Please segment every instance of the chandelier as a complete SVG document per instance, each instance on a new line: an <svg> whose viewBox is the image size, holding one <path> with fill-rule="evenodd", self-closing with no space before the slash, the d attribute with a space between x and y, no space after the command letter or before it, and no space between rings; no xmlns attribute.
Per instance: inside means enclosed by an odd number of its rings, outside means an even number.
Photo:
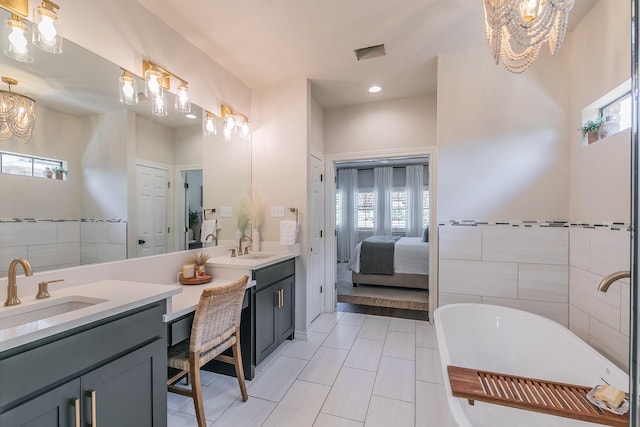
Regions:
<svg viewBox="0 0 640 427"><path fill-rule="evenodd" d="M548 42L551 54L555 55L562 45L568 26L568 12L572 9L575 0L484 0L485 26L487 40L497 65L501 60L507 71L519 74L525 71L537 57L543 43Z"/></svg>
<svg viewBox="0 0 640 427"><path fill-rule="evenodd" d="M7 140L13 135L21 139L26 143L30 140L36 120L35 101L28 97L12 92L10 87L19 83L15 80L7 77L2 77L2 82L6 83L9 87L9 91L0 90L0 140Z"/></svg>

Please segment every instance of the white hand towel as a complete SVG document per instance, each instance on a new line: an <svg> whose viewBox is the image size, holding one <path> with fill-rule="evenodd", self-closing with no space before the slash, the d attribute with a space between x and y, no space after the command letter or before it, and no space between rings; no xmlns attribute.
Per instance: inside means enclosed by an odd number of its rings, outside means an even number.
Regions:
<svg viewBox="0 0 640 427"><path fill-rule="evenodd" d="M297 222L288 220L283 220L285 221L281 221L280 228L280 244L285 245L292 245L295 243L297 232Z"/></svg>
<svg viewBox="0 0 640 427"><path fill-rule="evenodd" d="M205 220L202 222L201 231L201 242L205 242L206 241L206 237L210 235L211 234L213 234L214 239L212 240L215 240L216 235L218 227L217 226L217 221L218 220L215 219L211 220Z"/></svg>

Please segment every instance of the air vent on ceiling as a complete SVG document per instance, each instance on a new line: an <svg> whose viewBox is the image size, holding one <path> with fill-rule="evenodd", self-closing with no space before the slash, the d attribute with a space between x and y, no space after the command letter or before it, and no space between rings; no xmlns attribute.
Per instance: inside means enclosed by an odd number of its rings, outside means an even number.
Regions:
<svg viewBox="0 0 640 427"><path fill-rule="evenodd" d="M384 44L372 46L354 50L357 60L369 59L377 57L386 55Z"/></svg>

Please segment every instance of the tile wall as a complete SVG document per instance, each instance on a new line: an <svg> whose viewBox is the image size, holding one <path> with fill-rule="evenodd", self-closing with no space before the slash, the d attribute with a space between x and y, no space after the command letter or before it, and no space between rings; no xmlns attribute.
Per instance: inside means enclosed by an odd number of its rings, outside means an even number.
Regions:
<svg viewBox="0 0 640 427"><path fill-rule="evenodd" d="M13 258L22 257L29 259L34 271L40 271L77 266L83 264L112 261L126 259L126 222L122 220L79 220L16 219L0 221L0 276L6 276L9 263Z"/></svg>
<svg viewBox="0 0 640 427"><path fill-rule="evenodd" d="M439 305L463 302L493 304L518 308L544 316L570 328L573 332L620 366L626 369L628 364L629 281L625 280L612 285L607 293L597 292L597 285L604 276L615 271L629 269L629 232L626 224L571 224L559 222L525 222L481 223L473 221L453 221L439 224Z"/></svg>

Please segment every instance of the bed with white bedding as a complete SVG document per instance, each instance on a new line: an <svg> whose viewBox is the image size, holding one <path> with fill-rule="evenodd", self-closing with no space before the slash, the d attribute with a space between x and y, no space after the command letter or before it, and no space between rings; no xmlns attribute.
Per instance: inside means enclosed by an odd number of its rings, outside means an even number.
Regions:
<svg viewBox="0 0 640 427"><path fill-rule="evenodd" d="M386 254L381 255L373 248L366 248L362 250L363 241L356 246L355 253L350 262L349 266L352 272L352 281L354 285L363 284L428 289L429 259L429 243L423 241L422 237L400 237L393 245L393 252L392 259L383 259L388 256L389 251L382 246L381 251L387 251ZM376 261L372 263L369 259L361 259L362 251L367 256L376 256ZM367 268L361 270L361 265ZM375 235L371 240L376 241Z"/></svg>

